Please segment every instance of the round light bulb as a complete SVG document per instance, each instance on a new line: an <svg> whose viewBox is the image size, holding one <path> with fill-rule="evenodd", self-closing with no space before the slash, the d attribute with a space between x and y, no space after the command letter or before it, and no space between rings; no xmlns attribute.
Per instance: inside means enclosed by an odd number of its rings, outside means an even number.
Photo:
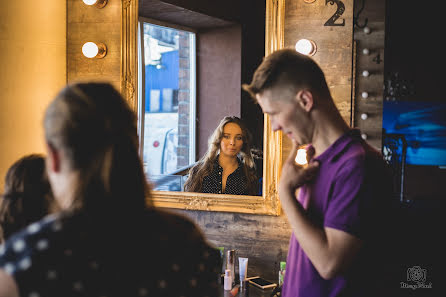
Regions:
<svg viewBox="0 0 446 297"><path fill-rule="evenodd" d="M296 51L302 54L311 56L315 54L316 52L316 45L313 41L306 39L301 39L297 41L295 47Z"/></svg>
<svg viewBox="0 0 446 297"><path fill-rule="evenodd" d="M365 34L369 34L371 31L369 27L364 27L363 31Z"/></svg>
<svg viewBox="0 0 446 297"><path fill-rule="evenodd" d="M307 163L306 153L307 153L305 149L299 149L297 152L296 159L295 157L295 162L299 164L300 165L306 165Z"/></svg>
<svg viewBox="0 0 446 297"><path fill-rule="evenodd" d="M368 48L364 48L362 52L364 55L368 55L370 52Z"/></svg>
<svg viewBox="0 0 446 297"><path fill-rule="evenodd" d="M362 74L364 77L368 77L370 75L369 71L365 70L362 72Z"/></svg>
<svg viewBox="0 0 446 297"><path fill-rule="evenodd" d="M363 133L361 135L362 139L367 140L368 137L367 134Z"/></svg>
<svg viewBox="0 0 446 297"><path fill-rule="evenodd" d="M93 42L88 42L84 44L82 48L82 52L86 58L93 58L98 54L99 50L98 45Z"/></svg>
<svg viewBox="0 0 446 297"><path fill-rule="evenodd" d="M364 120L365 120L369 117L368 116L366 113L362 113L361 115L361 119Z"/></svg>
<svg viewBox="0 0 446 297"><path fill-rule="evenodd" d="M107 4L107 0L83 0L84 4L91 6L93 5L98 8L103 8Z"/></svg>
<svg viewBox="0 0 446 297"><path fill-rule="evenodd" d="M368 98L369 95L368 92L362 92L361 96L363 96L361 97L365 99Z"/></svg>
<svg viewBox="0 0 446 297"><path fill-rule="evenodd" d="M96 0L83 0L84 4L89 5L93 5L98 1Z"/></svg>

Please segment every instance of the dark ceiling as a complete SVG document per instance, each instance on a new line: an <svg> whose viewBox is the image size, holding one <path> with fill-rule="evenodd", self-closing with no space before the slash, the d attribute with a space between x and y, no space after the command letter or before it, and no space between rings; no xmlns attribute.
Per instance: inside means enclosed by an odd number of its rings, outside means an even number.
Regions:
<svg viewBox="0 0 446 297"><path fill-rule="evenodd" d="M202 13L163 1L157 0L139 0L139 16L153 19L174 24L188 27L196 29L202 29L227 26L235 24L234 22L206 14ZM182 5L185 6L192 4L197 4L197 1L183 1ZM180 1L171 1L168 2L182 2Z"/></svg>

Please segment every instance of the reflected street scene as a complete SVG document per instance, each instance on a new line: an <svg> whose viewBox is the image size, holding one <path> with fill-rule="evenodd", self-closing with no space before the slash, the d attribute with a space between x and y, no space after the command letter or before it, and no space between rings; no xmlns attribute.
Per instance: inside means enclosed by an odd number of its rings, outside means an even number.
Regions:
<svg viewBox="0 0 446 297"><path fill-rule="evenodd" d="M143 65L144 88L141 99L144 107L144 115L143 160L146 173L153 185L155 190L170 191L180 191L183 187L183 178L181 169L195 162L195 134L194 130L195 108L195 71L194 58L195 34L189 32L147 23L142 23L143 32L141 40L143 44L143 52L140 56Z"/></svg>

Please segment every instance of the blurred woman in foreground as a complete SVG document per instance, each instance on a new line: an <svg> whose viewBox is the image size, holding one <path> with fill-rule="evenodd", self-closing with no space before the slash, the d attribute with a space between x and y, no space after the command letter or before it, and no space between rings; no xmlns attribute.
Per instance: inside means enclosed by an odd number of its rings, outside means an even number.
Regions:
<svg viewBox="0 0 446 297"><path fill-rule="evenodd" d="M117 91L110 84L94 83L78 83L65 87L47 108L44 121L44 125L47 147L47 172L55 198L63 209L59 214L45 218L26 230L12 236L0 250L0 296L75 296L218 296L217 281L221 265L217 251L207 244L201 232L187 219L157 210L150 206L150 190L147 185L138 151L137 123L135 115Z"/></svg>

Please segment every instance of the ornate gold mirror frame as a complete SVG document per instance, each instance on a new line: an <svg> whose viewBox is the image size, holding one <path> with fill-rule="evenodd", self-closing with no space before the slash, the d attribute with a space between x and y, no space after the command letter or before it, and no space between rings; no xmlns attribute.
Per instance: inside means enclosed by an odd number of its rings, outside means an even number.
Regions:
<svg viewBox="0 0 446 297"><path fill-rule="evenodd" d="M272 132L269 117L265 114L264 123L264 136L263 185L262 196L250 196L215 194L180 192L153 191L151 199L156 206L161 207L195 210L216 211L235 212L256 214L279 215L281 210L277 189L282 160L282 132ZM121 92L133 109L138 112L137 87L137 37L138 15L138 0L122 0L121 40L122 44L121 55ZM265 51L266 55L284 46L284 12L285 0L266 0L266 38Z"/></svg>

